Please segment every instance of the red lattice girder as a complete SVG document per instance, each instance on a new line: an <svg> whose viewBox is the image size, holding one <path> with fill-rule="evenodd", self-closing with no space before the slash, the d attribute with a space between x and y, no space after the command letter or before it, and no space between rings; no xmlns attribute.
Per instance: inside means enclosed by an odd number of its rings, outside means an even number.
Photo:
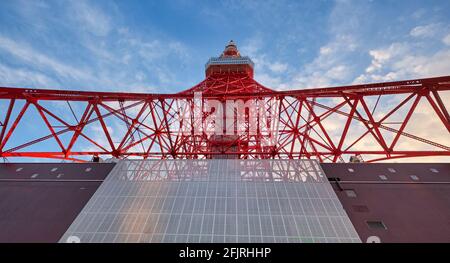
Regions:
<svg viewBox="0 0 450 263"><path fill-rule="evenodd" d="M74 91L10 88L0 87L0 156L6 158L15 157L52 158L85 161L94 156L113 156L119 158L210 158L231 156L241 158L259 159L270 158L316 158L322 161L338 162L349 156L360 155L367 161L426 156L450 156L450 118L448 114L450 85L450 76L383 83L326 88L279 91L268 89L246 74L228 72L211 74L202 82L190 89L176 94L152 94ZM204 100L258 100L259 107L278 104L277 117L279 124L276 131L276 145L266 147L262 142L268 135L263 133L253 134L246 133L229 137L221 141L206 134L194 134L195 119L181 119L180 104L193 116L194 92L201 92ZM181 133L182 129L192 130L191 134ZM248 122L234 125L248 126ZM213 113L204 113L204 118Z"/></svg>

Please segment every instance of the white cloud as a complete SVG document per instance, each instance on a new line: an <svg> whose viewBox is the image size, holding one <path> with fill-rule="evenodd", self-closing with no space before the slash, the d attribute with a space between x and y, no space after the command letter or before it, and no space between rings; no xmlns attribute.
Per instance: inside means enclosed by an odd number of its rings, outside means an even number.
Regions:
<svg viewBox="0 0 450 263"><path fill-rule="evenodd" d="M383 48L370 50L369 54L372 58L371 64L366 68L365 72L355 79L354 83L380 82L420 78L448 75L450 71L450 49L444 48L433 52L416 46L412 43L407 42L401 43L397 42ZM407 127L406 132L420 137L446 145L449 145L450 137L440 120L427 104L427 100L423 98L421 103L416 109ZM402 136L396 147L399 150L426 150L437 149L425 144ZM380 104L384 106L379 108L378 116L382 116L380 109L385 114L393 105L397 105L400 98L393 96L394 101L388 103ZM436 158L427 159L419 158L411 158L404 161L413 161L417 162L430 161L436 161ZM450 93L441 94L442 99L447 102L450 98ZM450 161L441 157L440 161ZM403 110L403 116L407 113Z"/></svg>
<svg viewBox="0 0 450 263"><path fill-rule="evenodd" d="M83 29L95 35L100 36L104 36L108 34L112 29L112 25L111 18L104 13L100 10L98 8L94 7L92 3L88 3L84 1L78 1L72 2L72 8L70 8L70 11L73 11L74 18L77 20Z"/></svg>
<svg viewBox="0 0 450 263"><path fill-rule="evenodd" d="M23 43L18 42L6 37L0 35L0 49L1 49L18 58L22 60L31 66L45 70L49 69L61 76L73 78L79 80L84 80L92 78L89 73L61 62L55 59L49 57L34 49L28 45Z"/></svg>
<svg viewBox="0 0 450 263"><path fill-rule="evenodd" d="M420 19L421 18L425 15L426 11L426 10L422 8L423 9L419 9L412 14L412 17L416 19Z"/></svg>
<svg viewBox="0 0 450 263"><path fill-rule="evenodd" d="M336 80L344 80L347 78L348 74L348 67L344 65L338 65L334 67L333 67L326 72L325 75L326 76L331 79Z"/></svg>
<svg viewBox="0 0 450 263"><path fill-rule="evenodd" d="M42 73L31 70L24 69L11 67L0 63L0 73L1 85L6 86L26 87L41 88L55 88L60 87L55 80Z"/></svg>
<svg viewBox="0 0 450 263"><path fill-rule="evenodd" d="M258 35L256 36L254 36L249 39L246 40L245 44L244 44L239 47L239 43L237 43L238 47L240 50L241 55L243 55L250 56L253 60L256 55L257 58L258 54L262 48L263 43L263 39Z"/></svg>
<svg viewBox="0 0 450 263"><path fill-rule="evenodd" d="M414 28L410 31L410 35L414 37L431 37L435 35L438 32L439 28L439 24L435 23L426 25L420 26L418 26Z"/></svg>
<svg viewBox="0 0 450 263"><path fill-rule="evenodd" d="M398 58L407 54L410 49L406 44L402 43L393 43L386 48L382 48L371 50L367 53L372 57L371 64L365 69L365 73L357 77L354 81L354 83L361 83L373 81L387 81L395 79L398 75L393 72L386 73L383 77L380 71L385 70L386 66L394 60Z"/></svg>
<svg viewBox="0 0 450 263"><path fill-rule="evenodd" d="M165 92L174 87L184 88L185 80L178 80L170 65L172 63L185 64L189 58L189 51L185 45L159 33L148 30L145 35L130 29L120 22L122 17L114 3L102 4L102 8L94 3L83 0L64 4L45 7L51 10L42 10L43 7L36 5L16 6L20 20L27 24L34 25L39 24L43 34L42 38L33 35L18 38L7 32L0 34L0 52L5 55L3 75L8 76L8 83L5 78L0 82L13 86L35 86L38 82L43 88L53 86L75 89L82 89L119 90L127 89L138 92L147 92L154 89L159 85L167 86ZM18 70L17 76L29 71L29 77L18 78L14 82L12 70ZM54 30L63 30L68 34L61 38L53 36ZM44 11L49 13L58 12L53 16L37 16ZM138 70L144 72L137 77ZM50 86L44 86L47 82Z"/></svg>
<svg viewBox="0 0 450 263"><path fill-rule="evenodd" d="M449 34L442 39L443 43L449 46L450 46L450 34Z"/></svg>
<svg viewBox="0 0 450 263"><path fill-rule="evenodd" d="M327 55L331 53L332 51L331 47L327 46L324 46L320 48L320 55Z"/></svg>
<svg viewBox="0 0 450 263"><path fill-rule="evenodd" d="M336 38L320 48L318 56L311 62L307 64L295 75L294 75L292 80L288 86L298 89L300 88L323 87L325 86L336 85L345 81L350 75L351 71L350 66L345 58L348 54L353 52L357 46L356 42L352 36L348 35L338 35Z"/></svg>
<svg viewBox="0 0 450 263"><path fill-rule="evenodd" d="M378 70L382 68L383 64L390 60L391 58L399 55L404 53L406 51L406 47L403 45L399 43L394 43L391 45L386 49L384 49L370 50L369 53L372 58L371 65L365 70L367 73L371 73Z"/></svg>
<svg viewBox="0 0 450 263"><path fill-rule="evenodd" d="M393 64L392 69L402 78L427 77L446 75L448 75L450 71L450 50L442 50L444 51L439 51L434 54L430 56L422 55L408 55Z"/></svg>
<svg viewBox="0 0 450 263"><path fill-rule="evenodd" d="M288 69L288 65L284 63L277 62L273 62L275 63L271 64L268 66L270 70L276 73L280 73L287 70Z"/></svg>
<svg viewBox="0 0 450 263"><path fill-rule="evenodd" d="M266 53L262 51L264 42L262 38L258 35L247 40L243 46L239 47L239 43L237 43L240 50L241 55L248 56L251 58L255 65L255 79L262 84L272 89L282 89L286 85L282 80L282 75L286 73L289 69L289 65L280 61L275 61L269 57Z"/></svg>
<svg viewBox="0 0 450 263"><path fill-rule="evenodd" d="M446 75L450 74L450 50L446 49L434 50L427 43L415 42L397 42L368 50L365 45L361 45L356 30L358 23L357 18L340 24L339 20L343 17L337 7L333 12L335 19L331 20L337 23L332 23L333 32L328 43L320 47L318 54L314 60L299 70L290 84L285 86L290 88L319 87L339 85L357 76L353 83L362 83L379 82ZM447 132L442 130L442 124L433 112L423 110L422 106L415 111L420 113L408 126L408 132L415 135L448 145L450 139ZM429 24L429 25L417 27L408 32L410 36L418 38L429 38L428 42L442 39L444 43L450 46L450 37L441 38L441 29L438 24ZM398 143L398 149L409 150L425 150L428 146L402 136L402 142ZM380 118L397 104L399 97L391 96L393 101L385 101L378 106L376 119ZM352 67L355 63L355 59L365 51L371 58L368 67ZM360 149L371 149L378 146L371 141L361 140ZM357 139L360 135L357 129L350 129L347 137ZM339 119L332 115L329 122L339 123ZM448 96L443 96L444 101L450 99ZM415 161L423 161L419 159L411 158ZM426 126L433 127L430 131ZM393 135L388 133L388 137Z"/></svg>
<svg viewBox="0 0 450 263"><path fill-rule="evenodd" d="M337 1L331 13L329 19L329 40L319 48L317 56L309 62L298 68L287 67L285 77L273 71L272 80L282 77L279 85L274 88L283 89L295 89L319 87L330 86L334 86L342 84L346 84L351 81L354 65L355 64L351 59L354 52L358 50L360 43L357 32L366 11L366 7L358 4L356 8L353 3L349 1ZM247 49L252 58L264 41L260 39L253 40ZM265 59L257 56L254 60L257 66ZM259 77L258 72L256 76Z"/></svg>
<svg viewBox="0 0 450 263"><path fill-rule="evenodd" d="M362 74L355 79L354 83L389 81L416 78L448 75L450 71L450 50L440 50L430 55L415 54L412 50L412 48L405 43L393 43L387 48L368 51L372 58L371 64L366 69L364 74Z"/></svg>

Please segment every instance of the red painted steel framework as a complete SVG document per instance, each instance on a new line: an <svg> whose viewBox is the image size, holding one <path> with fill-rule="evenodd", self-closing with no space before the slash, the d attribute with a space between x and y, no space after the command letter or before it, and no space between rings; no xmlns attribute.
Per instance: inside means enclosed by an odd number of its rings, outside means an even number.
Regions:
<svg viewBox="0 0 450 263"><path fill-rule="evenodd" d="M284 158L315 158L321 161L339 162L348 156L362 156L368 162L399 158L427 156L450 156L450 118L447 108L449 103L443 98L450 90L450 76L381 83L325 88L275 91L265 87L253 79L253 63L247 57L241 57L234 43L230 42L221 56L206 66L207 78L191 89L175 94L153 94L29 89L0 87L0 158L17 157L52 158L82 161L93 156L113 156L117 158L181 158L196 159L232 156L247 159ZM204 134L184 134L179 131L183 128L193 129L194 122L181 119L180 101L192 106L188 111L193 111L194 92L201 92L204 100L258 100L262 108L277 101L278 112L271 119L278 119L276 144L272 146L261 145L262 138L268 134L253 134L245 133L220 139ZM430 109L426 118L435 118L441 130L430 129L420 133L421 119L413 116L421 116L423 107ZM248 124L249 113L245 112L244 126ZM43 128L35 129L36 123L41 123ZM206 112L201 116L204 120L210 113Z"/></svg>

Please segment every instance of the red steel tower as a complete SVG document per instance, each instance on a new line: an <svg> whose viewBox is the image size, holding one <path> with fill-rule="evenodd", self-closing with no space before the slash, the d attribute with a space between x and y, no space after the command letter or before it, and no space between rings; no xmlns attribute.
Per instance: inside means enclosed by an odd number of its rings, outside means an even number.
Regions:
<svg viewBox="0 0 450 263"><path fill-rule="evenodd" d="M428 156L450 156L450 117L447 109L450 86L450 76L381 83L324 88L289 90L280 91L267 88L253 79L255 65L249 57L241 56L234 42L230 41L221 55L210 59L205 66L206 79L193 87L175 94L156 94L78 91L35 89L0 87L0 156L4 158L17 157L51 158L81 161L97 156L125 158L315 158L322 162L338 162L348 158L355 160L375 161L398 158Z"/></svg>

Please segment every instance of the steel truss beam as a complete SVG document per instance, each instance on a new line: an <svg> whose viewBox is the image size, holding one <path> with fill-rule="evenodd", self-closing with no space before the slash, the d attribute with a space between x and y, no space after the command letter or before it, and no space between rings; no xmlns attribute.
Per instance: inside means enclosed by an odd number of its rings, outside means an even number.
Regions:
<svg viewBox="0 0 450 263"><path fill-rule="evenodd" d="M450 91L450 76L433 78L338 87L282 91L273 91L259 84L246 74L213 74L191 89L175 94L151 94L72 91L12 88L0 87L0 158L19 157L50 158L83 161L92 156L112 156L118 158L180 158L197 159L233 155L246 159L283 158L315 158L321 161L340 162L347 156L362 155L366 161L376 161L399 158L429 156L450 156L450 119L448 111L449 102L442 97ZM275 145L265 147L262 142L268 135L261 132L257 134L243 133L231 140L224 141L220 146L212 147L211 137L206 134L194 134L194 92L201 92L204 100L259 100L259 107L268 107L276 102L279 106L277 116L271 116L272 121L278 119L279 123L276 129L269 132L277 135ZM417 132L421 119L413 117L422 114L423 107L429 107L428 118L436 118L440 131L432 129ZM34 133L31 128L39 122L43 128ZM182 133L183 129L192 130L190 134ZM190 119L181 118L188 111ZM248 115L244 124L248 131ZM203 120L211 113L203 113ZM180 109L182 103L186 108Z"/></svg>

